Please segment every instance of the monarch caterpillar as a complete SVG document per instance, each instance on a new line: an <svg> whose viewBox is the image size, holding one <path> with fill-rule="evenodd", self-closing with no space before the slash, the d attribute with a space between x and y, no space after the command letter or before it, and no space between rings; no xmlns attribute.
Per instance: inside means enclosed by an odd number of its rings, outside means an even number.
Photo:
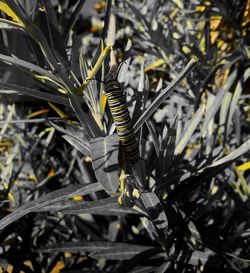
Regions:
<svg viewBox="0 0 250 273"><path fill-rule="evenodd" d="M119 70L117 73L116 65L112 66L109 72L105 78L105 91L107 98L108 104L116 127L117 133L123 149L125 155L128 160L131 164L138 162L140 158L139 147L135 135L132 121L130 117L126 101L126 98L120 83L118 82L117 77Z"/></svg>

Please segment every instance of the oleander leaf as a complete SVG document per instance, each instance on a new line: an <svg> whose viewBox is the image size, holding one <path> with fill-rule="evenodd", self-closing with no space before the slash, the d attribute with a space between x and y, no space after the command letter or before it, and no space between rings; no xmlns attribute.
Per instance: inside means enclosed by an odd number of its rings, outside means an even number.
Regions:
<svg viewBox="0 0 250 273"><path fill-rule="evenodd" d="M105 137L101 137L95 138L90 141L91 147L91 156L94 170L97 178L101 185L109 192L116 192L117 188L118 188L119 176L118 152L119 150L119 140L117 134L115 134Z"/></svg>
<svg viewBox="0 0 250 273"><path fill-rule="evenodd" d="M0 230L5 228L7 226L21 218L29 213L34 212L44 207L55 203L61 201L65 200L77 195L85 195L94 192L98 191L103 190L102 186L98 183L90 183L92 184L83 185L74 185L58 190L54 191L43 196L33 201L31 201L27 203L16 209L11 213L0 220Z"/></svg>

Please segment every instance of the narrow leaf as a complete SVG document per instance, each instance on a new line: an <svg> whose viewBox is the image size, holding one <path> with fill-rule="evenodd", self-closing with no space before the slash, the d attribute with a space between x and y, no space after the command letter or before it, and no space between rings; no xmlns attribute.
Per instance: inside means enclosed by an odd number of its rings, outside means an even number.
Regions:
<svg viewBox="0 0 250 273"><path fill-rule="evenodd" d="M186 129L183 133L175 148L175 150L174 154L176 155L181 154L191 137L194 132L199 124L201 120L205 109L205 105L204 104L200 106L200 107L195 113L193 117L189 122L186 127Z"/></svg>
<svg viewBox="0 0 250 273"><path fill-rule="evenodd" d="M136 245L125 243L112 242L102 241L85 241L81 242L66 242L58 244L50 245L41 248L36 251L45 253L58 252L69 252L73 253L84 252L93 252L97 251L104 250L121 249L126 250L126 249L130 249L134 247L136 248L147 249L152 248L149 246L144 246Z"/></svg>
<svg viewBox="0 0 250 273"><path fill-rule="evenodd" d="M63 200L68 199L76 195L85 195L94 192L99 191L103 189L99 183L90 183L92 184L82 185L74 185L58 190L54 191L35 200L27 203L16 209L11 213L2 219L1 218L0 225L0 230L5 228L5 227L21 218L31 212L34 212L46 206Z"/></svg>
<svg viewBox="0 0 250 273"><path fill-rule="evenodd" d="M27 88L29 87L24 87L9 83L0 81L0 87L1 87L8 90L13 90L22 94L24 94L30 96L35 97L39 99L45 100L69 106L68 98L57 95L55 95L44 92L39 91L35 89Z"/></svg>
<svg viewBox="0 0 250 273"><path fill-rule="evenodd" d="M103 137L99 137L91 140L90 145L91 143L91 155L95 174L98 180L105 189L110 192L116 192L118 187L119 175L118 153L119 147L119 140L117 134L113 134L104 138Z"/></svg>
<svg viewBox="0 0 250 273"><path fill-rule="evenodd" d="M157 195L153 192L145 192L141 194L141 199L145 207L147 212L150 219L155 225L159 230L166 231L168 226L168 222L167 217L164 210L162 205Z"/></svg>
<svg viewBox="0 0 250 273"><path fill-rule="evenodd" d="M206 168L211 168L221 166L225 164L227 164L236 160L236 159L249 151L250 151L250 139L248 139L248 140L235 150L229 154L222 158L218 160L213 163L208 167Z"/></svg>
<svg viewBox="0 0 250 273"><path fill-rule="evenodd" d="M136 133L145 121L146 122L148 119L161 104L175 89L182 81L195 67L197 63L197 59L191 59L191 60L180 74L170 83L168 87L167 87L159 94L142 115L135 124L134 129Z"/></svg>
<svg viewBox="0 0 250 273"><path fill-rule="evenodd" d="M131 245L127 245L126 247L122 246L123 247L115 247L107 249L95 251L90 254L89 256L95 259L117 260L126 260L130 259L143 251L148 250L154 248L149 246Z"/></svg>
<svg viewBox="0 0 250 273"><path fill-rule="evenodd" d="M207 130L208 126L209 123L212 118L214 118L214 117L218 110L227 92L231 87L237 75L237 71L235 69L235 71L231 73L226 82L221 88L218 92L216 96L214 104L208 109L204 123L204 129Z"/></svg>
<svg viewBox="0 0 250 273"><path fill-rule="evenodd" d="M232 120L233 115L235 111L237 104L243 89L243 86L242 86L247 80L250 76L250 68L247 68L243 76L238 82L232 98L230 107L228 119L228 123L227 126L229 126L229 124Z"/></svg>
<svg viewBox="0 0 250 273"><path fill-rule="evenodd" d="M62 85L62 83L59 78L58 78L53 74L47 70L44 69L38 66L26 61L20 59L16 57L13 57L2 54L0 54L0 60L4 62L8 63L19 68L21 68L28 71L28 72L31 71L38 73L40 75L46 76L47 77L55 82L59 83L59 85Z"/></svg>
<svg viewBox="0 0 250 273"><path fill-rule="evenodd" d="M99 215L105 215L120 216L130 214L138 214L138 212L132 209L120 206L118 203L118 197L116 196L114 197L110 197L105 199L93 201L83 202L76 202L76 204L69 207L67 207L61 210L60 211L65 214L81 214L85 213Z"/></svg>
<svg viewBox="0 0 250 273"><path fill-rule="evenodd" d="M71 145L80 152L84 155L86 156L90 156L90 150L89 143L84 142L84 141L79 139L79 140L69 135L63 135L62 137Z"/></svg>

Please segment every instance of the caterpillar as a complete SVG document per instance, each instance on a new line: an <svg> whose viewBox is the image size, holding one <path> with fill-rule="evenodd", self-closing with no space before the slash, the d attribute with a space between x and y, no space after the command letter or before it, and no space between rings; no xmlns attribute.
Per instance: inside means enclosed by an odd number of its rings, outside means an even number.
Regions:
<svg viewBox="0 0 250 273"><path fill-rule="evenodd" d="M118 72L117 72L116 66L111 68L109 72L105 78L105 91L107 98L108 103L116 128L119 140L120 140L124 153L128 161L133 164L139 161L140 157L139 148L137 140L134 133L133 124L131 119L129 113L126 101L126 98L123 89L117 79Z"/></svg>

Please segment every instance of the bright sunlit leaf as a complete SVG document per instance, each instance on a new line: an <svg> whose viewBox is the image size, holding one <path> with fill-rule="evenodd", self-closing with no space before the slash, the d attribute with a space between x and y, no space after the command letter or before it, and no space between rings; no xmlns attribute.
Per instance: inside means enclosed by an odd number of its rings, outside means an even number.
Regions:
<svg viewBox="0 0 250 273"><path fill-rule="evenodd" d="M101 95L100 102L100 109L102 113L104 112L107 102L107 97L104 93L104 91Z"/></svg>
<svg viewBox="0 0 250 273"><path fill-rule="evenodd" d="M19 24L23 25L21 21L10 7L6 4L1 1L0 2L0 11L4 12L7 15L12 18L13 21Z"/></svg>
<svg viewBox="0 0 250 273"><path fill-rule="evenodd" d="M154 62L154 63L149 66L145 67L144 71L147 72L156 68L165 64L165 60L164 59L160 59Z"/></svg>
<svg viewBox="0 0 250 273"><path fill-rule="evenodd" d="M250 161L247 162L238 166L237 167L238 170L241 171L245 171L250 169Z"/></svg>
<svg viewBox="0 0 250 273"><path fill-rule="evenodd" d="M83 196L75 196L71 198L75 201L83 201L84 200Z"/></svg>
<svg viewBox="0 0 250 273"><path fill-rule="evenodd" d="M49 109L41 109L43 110L36 111L32 113L27 116L28 119L41 115L49 112Z"/></svg>
<svg viewBox="0 0 250 273"><path fill-rule="evenodd" d="M66 114L56 106L52 103L50 102L48 102L48 103L55 112L62 118L68 118L68 115Z"/></svg>

